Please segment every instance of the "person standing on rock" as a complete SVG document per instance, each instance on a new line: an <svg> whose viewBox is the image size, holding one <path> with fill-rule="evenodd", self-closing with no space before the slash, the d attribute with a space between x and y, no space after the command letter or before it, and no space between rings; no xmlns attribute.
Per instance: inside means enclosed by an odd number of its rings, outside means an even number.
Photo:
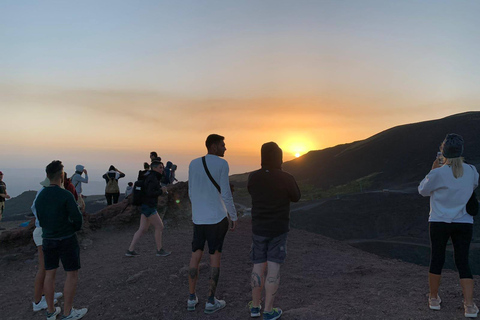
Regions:
<svg viewBox="0 0 480 320"><path fill-rule="evenodd" d="M466 205L473 192L478 185L479 175L475 167L464 163L462 157L464 146L464 139L458 134L448 134L441 145L440 149L445 160L445 164L440 165L438 156L433 163L431 170L419 185L418 190L421 195L430 197L429 229L431 248L431 256L429 272L429 308L433 310L440 310L442 300L438 294L441 277L441 273L444 263L447 244L450 238L454 248L455 262L459 275L464 298L464 317L477 317L479 310L473 301L474 280L469 265L469 248L473 233L473 217L466 212Z"/></svg>
<svg viewBox="0 0 480 320"><path fill-rule="evenodd" d="M75 232L81 229L83 221L82 214L79 209L73 195L68 191L62 188L64 175L63 166L62 161L54 160L46 168L47 177L50 181L50 185L40 192L35 201L35 208L41 229L42 227L43 248L45 267L45 273L44 292L48 307L47 314L47 320L54 320L61 311L61 307L54 307L54 295L56 271L59 266L59 260L61 260L64 269L67 273L64 288L64 311L62 319L68 320L73 319L80 319L87 313L88 309L73 309L73 302L78 280L78 271L81 267L80 262L80 250L77 238Z"/></svg>
<svg viewBox="0 0 480 320"><path fill-rule="evenodd" d="M112 199L114 204L118 203L118 200L120 195L120 191L118 183L118 179L125 177L125 174L116 168L112 164L107 172L102 176L106 182L105 195L107 202L107 206L112 204Z"/></svg>
<svg viewBox="0 0 480 320"><path fill-rule="evenodd" d="M144 189L141 208L141 219L139 228L135 234L129 247L125 254L126 256L131 257L140 255L134 250L137 242L145 232L147 232L151 223L155 229L155 239L157 251L155 255L164 257L170 255L171 252L164 250L162 243L163 230L164 228L163 222L157 211L158 197L167 192L167 187L161 187L160 184L164 167L163 163L158 158L154 158L151 164L151 170L145 176L143 189Z"/></svg>
<svg viewBox="0 0 480 320"><path fill-rule="evenodd" d="M5 182L3 182L3 172L0 171L0 221L1 221L3 217L3 213L5 208L5 201L6 199L10 199L10 197L7 192Z"/></svg>
<svg viewBox="0 0 480 320"><path fill-rule="evenodd" d="M204 311L208 315L225 307L227 302L214 298L219 278L221 256L224 239L229 227L229 218L232 220L230 230L235 230L237 222L237 215L229 185L229 167L227 161L222 158L226 150L223 136L212 134L206 138L206 147L209 153L205 156L192 160L189 166L188 182L190 199L192 204L192 218L194 225L192 247L192 254L189 266L189 297L187 301L187 310L194 311L198 301L196 293L196 287L199 271L199 264L203 254L205 242L208 242L211 270L210 283L208 297Z"/></svg>
<svg viewBox="0 0 480 320"><path fill-rule="evenodd" d="M75 173L71 176L71 181L72 183L75 187L78 197L77 203L82 213L85 213L85 202L82 195L83 190L82 189L82 183L88 183L88 175L87 171L83 165L78 165L77 164ZM85 177L81 177L83 173L85 173Z"/></svg>
<svg viewBox="0 0 480 320"><path fill-rule="evenodd" d="M286 256L286 248L290 216L290 202L299 202L301 195L299 188L293 176L282 170L282 151L275 142L264 143L261 149L261 169L253 172L249 175L247 187L252 199L252 245L250 253L250 258L254 265L251 277L252 300L249 304L251 317L260 317L262 291L265 286L265 306L262 319L268 320L279 319L282 314L282 310L278 308L273 308L274 300L279 287L280 279L280 266L284 263ZM268 271L265 279L265 270Z"/></svg>

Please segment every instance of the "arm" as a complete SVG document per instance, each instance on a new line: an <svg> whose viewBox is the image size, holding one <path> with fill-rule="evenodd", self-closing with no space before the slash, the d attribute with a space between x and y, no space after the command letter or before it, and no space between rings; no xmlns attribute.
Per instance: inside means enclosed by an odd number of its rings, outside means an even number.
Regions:
<svg viewBox="0 0 480 320"><path fill-rule="evenodd" d="M436 183L438 179L437 176L438 176L434 170L431 170L427 175L420 183L418 187L418 191L420 195L424 196L430 196L431 193L437 188Z"/></svg>
<svg viewBox="0 0 480 320"><path fill-rule="evenodd" d="M289 191L290 201L294 202L298 202L300 200L301 196L300 190L293 176L290 176L291 180L291 182L289 186Z"/></svg>
<svg viewBox="0 0 480 320"><path fill-rule="evenodd" d="M163 189L160 185L156 178L151 175L149 175L145 181L145 193L147 197L152 198L161 196L163 193Z"/></svg>
<svg viewBox="0 0 480 320"><path fill-rule="evenodd" d="M237 214L235 206L233 201L233 197L230 189L229 176L229 167L227 162L225 160L225 162L221 169L220 183L219 183L221 190L221 195L227 209L228 214L233 222L237 220Z"/></svg>
<svg viewBox="0 0 480 320"><path fill-rule="evenodd" d="M75 200L73 195L69 193L71 195L67 197L67 201L66 206L69 218L74 226L74 230L77 231L81 229L83 222L83 218L78 206Z"/></svg>

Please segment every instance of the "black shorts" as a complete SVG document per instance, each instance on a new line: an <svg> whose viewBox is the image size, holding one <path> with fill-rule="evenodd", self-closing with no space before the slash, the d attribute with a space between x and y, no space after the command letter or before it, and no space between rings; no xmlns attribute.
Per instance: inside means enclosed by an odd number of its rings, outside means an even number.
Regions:
<svg viewBox="0 0 480 320"><path fill-rule="evenodd" d="M281 264L284 263L286 257L287 251L287 239L288 233L284 233L276 237L265 237L252 234L252 244L250 254L251 261L255 264L263 263L269 261Z"/></svg>
<svg viewBox="0 0 480 320"><path fill-rule="evenodd" d="M43 239L43 247L42 247L44 254L45 270L51 270L59 268L59 260L61 260L63 267L65 271L75 271L81 268L80 261L80 249L76 235L74 234L73 236L63 239L59 240L55 239Z"/></svg>
<svg viewBox="0 0 480 320"><path fill-rule="evenodd" d="M227 217L226 216L223 220L216 224L210 225L198 225L194 224L194 231L192 245L192 252L199 250L204 250L205 242L207 241L209 249L209 254L214 254L215 251L222 252L223 242L224 244L224 239L228 230L229 224Z"/></svg>

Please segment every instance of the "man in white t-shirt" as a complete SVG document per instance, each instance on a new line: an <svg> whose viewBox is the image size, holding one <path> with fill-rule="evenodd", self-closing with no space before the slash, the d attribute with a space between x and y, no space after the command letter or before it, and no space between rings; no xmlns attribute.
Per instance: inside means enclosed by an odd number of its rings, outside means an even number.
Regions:
<svg viewBox="0 0 480 320"><path fill-rule="evenodd" d="M196 293L196 284L199 272L198 267L203 254L205 242L208 242L211 270L208 300L205 305L205 314L211 314L225 307L226 301L215 299L215 293L219 278L221 255L225 236L229 228L233 231L236 227L237 217L229 182L229 167L227 161L222 158L226 150L224 137L216 134L212 134L207 137L206 144L208 152L206 156L195 159L190 163L188 183L189 187L189 195L192 205L192 218L194 225L194 231L192 245L192 254L189 267L189 298L187 302L187 310L194 311L198 300Z"/></svg>

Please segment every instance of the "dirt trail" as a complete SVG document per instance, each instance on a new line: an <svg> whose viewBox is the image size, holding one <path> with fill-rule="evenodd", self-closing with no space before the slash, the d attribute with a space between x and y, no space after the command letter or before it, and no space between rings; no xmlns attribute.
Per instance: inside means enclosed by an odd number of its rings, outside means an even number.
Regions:
<svg viewBox="0 0 480 320"><path fill-rule="evenodd" d="M237 230L228 234L225 245L217 296L227 302L226 308L212 315L204 315L203 308L207 293L209 270L206 256L202 261L198 291L200 302L195 312L186 312L186 302L188 290L187 270L190 254L191 226L171 227L167 224L164 237L165 247L173 252L169 257L156 257L152 230L142 238L138 247L141 256L133 258L124 257L124 252L137 228L137 224L121 227L112 226L85 234L81 254L82 264L79 283L74 305L78 307L88 307L89 311L84 319L240 319L250 319L246 305L251 298L249 280L252 266L248 257L251 235L249 218L243 218ZM284 319L463 319L462 299L457 275L451 271L445 271L440 293L443 301L441 311L435 312L427 309L427 268L406 263L396 260L384 259L354 248L346 244L315 234L299 230L292 230L289 236L287 261L282 268L281 286L275 305L285 310ZM34 278L36 270L36 256L23 254L0 257L0 300L2 320L45 319L44 312L34 313L31 306ZM62 288L65 278L63 270L59 269L57 277L57 291Z"/></svg>

